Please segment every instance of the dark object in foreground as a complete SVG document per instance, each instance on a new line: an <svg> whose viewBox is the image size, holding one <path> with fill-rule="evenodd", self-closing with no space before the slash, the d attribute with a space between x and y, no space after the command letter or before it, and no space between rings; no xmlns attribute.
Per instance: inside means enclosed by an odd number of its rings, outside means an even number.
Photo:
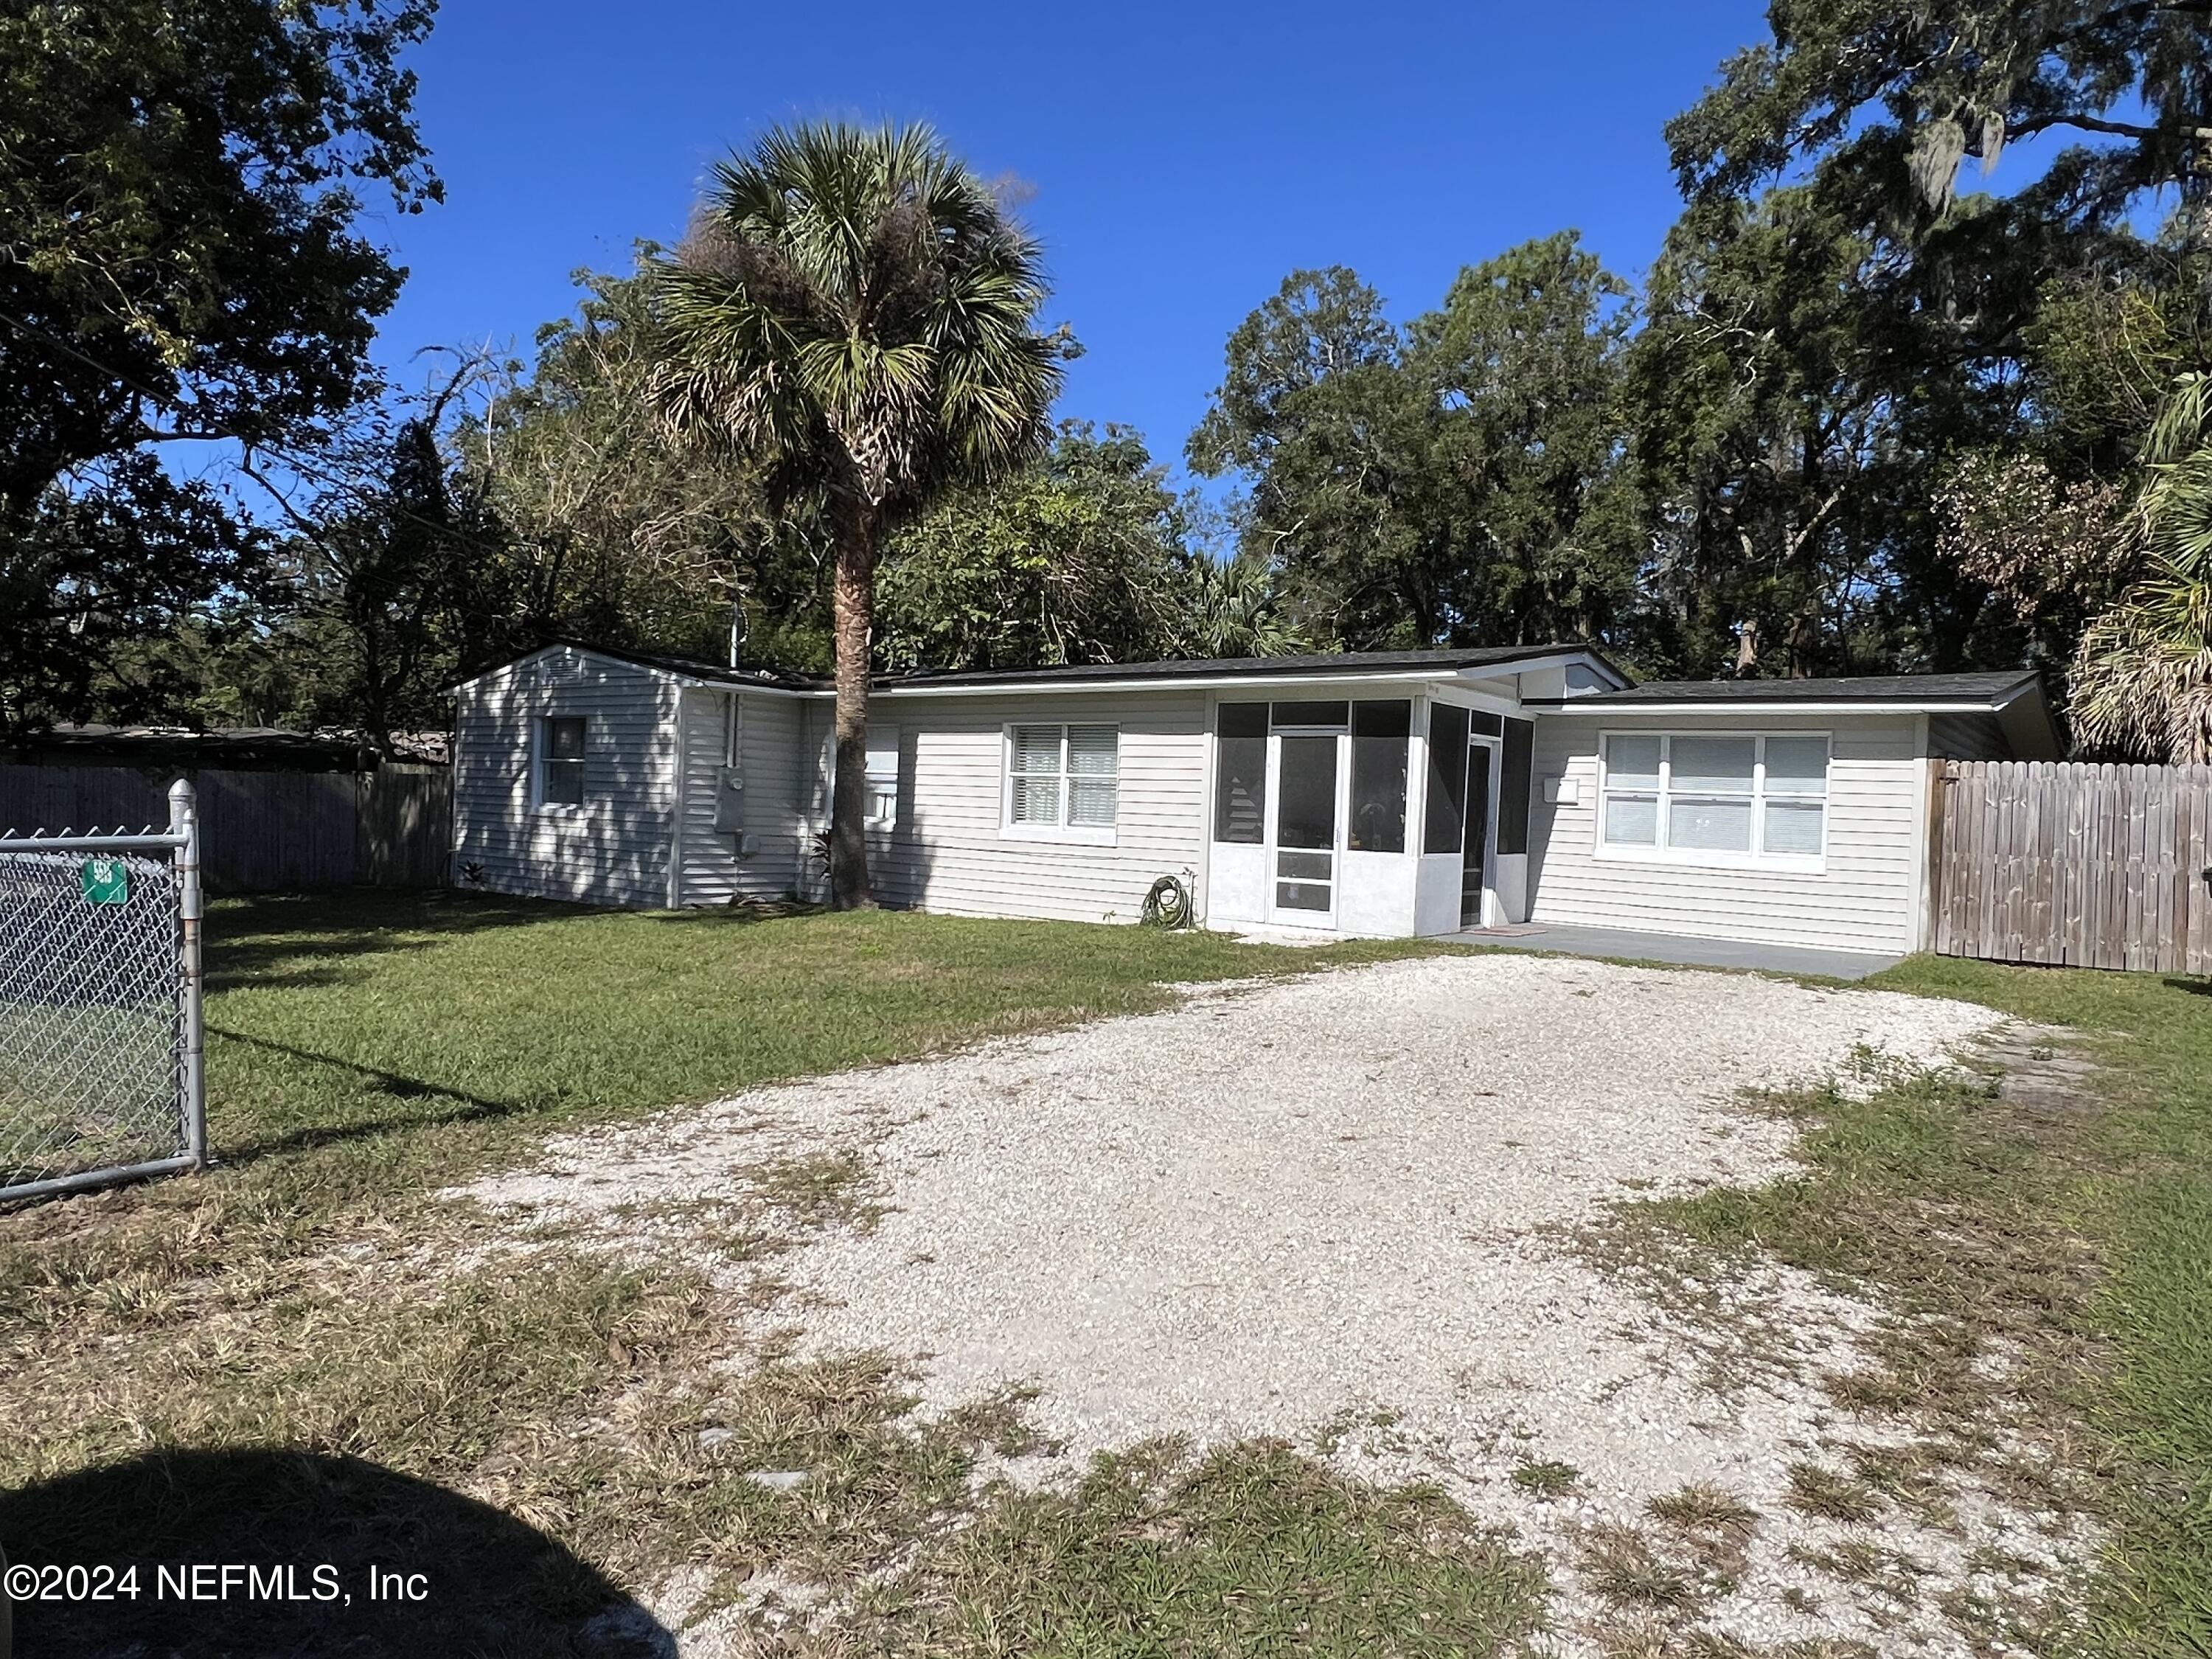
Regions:
<svg viewBox="0 0 2212 1659"><path fill-rule="evenodd" d="M25 1599L17 1609L26 1652L63 1659L134 1651L242 1659L307 1654L457 1653L641 1655L669 1651L670 1637L648 1613L560 1544L497 1509L363 1460L270 1449L154 1454L0 1495L0 1535L18 1570L58 1568L114 1569L106 1583L131 1582L136 1593L105 1601Z"/></svg>

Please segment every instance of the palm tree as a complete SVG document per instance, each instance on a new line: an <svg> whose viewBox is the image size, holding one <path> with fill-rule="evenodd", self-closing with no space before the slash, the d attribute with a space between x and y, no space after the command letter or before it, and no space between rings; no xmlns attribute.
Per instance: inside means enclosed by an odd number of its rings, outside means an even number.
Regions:
<svg viewBox="0 0 2212 1659"><path fill-rule="evenodd" d="M2072 676L2070 711L2078 737L2086 745L2156 756L2180 764L2212 762L2212 375L2189 373L2178 379L2145 444L2146 480L2138 501L2136 522L2148 562L2148 574L2084 630Z"/></svg>
<svg viewBox="0 0 2212 1659"><path fill-rule="evenodd" d="M1194 568L1188 635L1193 654L1206 658L1263 657L1288 654L1310 648L1308 641L1282 611L1280 598L1270 571L1249 556L1218 562L1201 557Z"/></svg>
<svg viewBox="0 0 2212 1659"><path fill-rule="evenodd" d="M690 235L661 273L665 356L658 382L664 408L678 426L768 460L783 489L820 507L834 550L836 759L830 841L832 903L841 909L871 906L864 827L866 732L876 564L888 522L952 484L1000 476L1044 451L1048 409L1060 384L1061 342L1034 326L1045 291L1037 246L995 197L926 126L862 128L825 123L775 131L718 167Z"/></svg>

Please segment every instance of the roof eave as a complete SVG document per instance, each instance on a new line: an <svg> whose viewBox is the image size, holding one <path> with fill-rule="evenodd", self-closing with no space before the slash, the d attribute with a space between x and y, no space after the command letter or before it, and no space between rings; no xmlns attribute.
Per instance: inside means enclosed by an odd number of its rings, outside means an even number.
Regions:
<svg viewBox="0 0 2212 1659"><path fill-rule="evenodd" d="M871 697L892 696L1061 693L1310 685L1316 684L1440 684L1496 679L1548 667L1589 660L1625 685L1630 683L1624 672L1593 648L1573 647L1468 665L1395 667L1357 665L1268 673L1264 667L1235 672L1201 675L1180 673L1115 678L1069 678L1048 675L1036 678L878 684L872 689ZM799 695L834 697L834 688L810 688Z"/></svg>
<svg viewBox="0 0 2212 1659"><path fill-rule="evenodd" d="M1474 671L1452 668L1310 670L1296 674L1172 675L1119 679L1042 679L963 684L894 684L872 687L870 697L1005 696L1048 693L1069 694L1310 686L1327 684L1448 683L1474 676ZM835 697L834 687L799 692L808 696ZM1502 672L1519 672L1517 663Z"/></svg>
<svg viewBox="0 0 2212 1659"><path fill-rule="evenodd" d="M1631 699L1607 696L1528 700L1527 707L1541 713L1707 714L1745 714L1883 713L1899 714L1996 714L2017 699L2008 696L2003 700L1865 698L1795 701L1771 699L1729 702L1689 699Z"/></svg>

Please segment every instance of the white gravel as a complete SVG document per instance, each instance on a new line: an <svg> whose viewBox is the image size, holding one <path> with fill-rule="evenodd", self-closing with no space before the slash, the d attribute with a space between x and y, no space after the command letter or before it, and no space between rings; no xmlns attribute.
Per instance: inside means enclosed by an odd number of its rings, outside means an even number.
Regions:
<svg viewBox="0 0 2212 1659"><path fill-rule="evenodd" d="M775 1157L858 1146L879 1170L887 1211L871 1231L827 1229L775 1267L802 1291L779 1310L817 1348L877 1347L923 1361L927 1411L1018 1381L1041 1386L1035 1417L1073 1456L1164 1433L1209 1443L1269 1433L1324 1446L1344 1468L1379 1478L1427 1477L1545 1552L1560 1587L1560 1645L1585 1651L1605 1610L1576 1566L1589 1526L1642 1521L1645 1500L1694 1482L1729 1488L1763 1516L1739 1584L1698 1614L1706 1629L1762 1644L1840 1637L1929 1654L1967 1651L1936 1604L1968 1583L1973 1553L1994 1547L2025 1561L2020 1589L2065 1565L2078 1540L1962 1485L1942 1526L1892 1511L1870 1528L1810 1521L1784 1505L1789 1466L1897 1431L1846 1421L1821 1387L1880 1312L1777 1267L1717 1289L1735 1320L1688 1322L1582 1259L1565 1236L1627 1195L1765 1182L1790 1168L1789 1127L1737 1103L1739 1091L1863 1070L1868 1055L1930 1065L1996 1024L1988 1012L1956 1003L1739 976L1500 955L1431 958L1196 994L1175 1011L769 1090L639 1127L556 1142L541 1167L478 1182L466 1195L628 1244L684 1239L652 1218L729 1191L735 1172ZM1911 1606L1792 1558L1869 1537L1917 1564ZM1512 1481L1516 1467L1549 1461L1578 1473L1572 1496L1545 1500ZM1739 1344L1757 1380L1713 1392L1714 1344Z"/></svg>

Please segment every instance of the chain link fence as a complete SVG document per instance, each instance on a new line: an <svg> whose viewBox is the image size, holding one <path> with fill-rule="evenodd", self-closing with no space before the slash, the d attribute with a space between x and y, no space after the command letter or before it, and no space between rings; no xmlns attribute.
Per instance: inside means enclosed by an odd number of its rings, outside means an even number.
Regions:
<svg viewBox="0 0 2212 1659"><path fill-rule="evenodd" d="M198 835L191 787L181 781L170 791L170 828L135 834L0 836L0 1201L198 1166L205 1158L201 1053Z"/></svg>

